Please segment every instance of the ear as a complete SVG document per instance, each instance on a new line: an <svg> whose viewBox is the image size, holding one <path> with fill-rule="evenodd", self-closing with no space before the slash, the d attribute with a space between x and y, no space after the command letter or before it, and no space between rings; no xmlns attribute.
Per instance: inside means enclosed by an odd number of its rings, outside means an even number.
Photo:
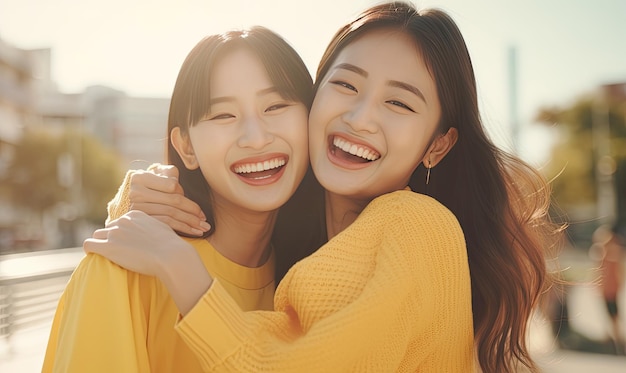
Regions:
<svg viewBox="0 0 626 373"><path fill-rule="evenodd" d="M176 150L185 165L187 169L191 170L195 170L199 167L197 159L190 140L188 135L183 135L178 125L171 130L171 141L172 145Z"/></svg>
<svg viewBox="0 0 626 373"><path fill-rule="evenodd" d="M456 143L458 139L458 130L454 127L450 127L446 134L437 137L431 144L424 157L423 161L424 167L431 168L437 165L448 153L453 147Z"/></svg>

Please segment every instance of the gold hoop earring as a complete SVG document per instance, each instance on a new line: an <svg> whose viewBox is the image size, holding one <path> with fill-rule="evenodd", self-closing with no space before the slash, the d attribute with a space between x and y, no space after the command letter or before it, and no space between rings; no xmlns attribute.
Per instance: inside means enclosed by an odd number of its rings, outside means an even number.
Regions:
<svg viewBox="0 0 626 373"><path fill-rule="evenodd" d="M429 183L431 170L432 167L431 162L429 159L428 163L426 179L426 185L430 184Z"/></svg>

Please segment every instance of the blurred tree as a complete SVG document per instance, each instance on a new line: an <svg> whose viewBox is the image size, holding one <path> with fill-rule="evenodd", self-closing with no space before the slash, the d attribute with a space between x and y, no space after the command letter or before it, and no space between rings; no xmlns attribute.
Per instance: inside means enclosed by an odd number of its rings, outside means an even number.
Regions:
<svg viewBox="0 0 626 373"><path fill-rule="evenodd" d="M42 212L54 206L58 202L64 200L67 192L57 183L57 159L61 152L61 143L58 138L49 133L41 131L26 131L22 139L16 146L12 162L9 166L6 175L13 201L16 205L25 207L36 212Z"/></svg>
<svg viewBox="0 0 626 373"><path fill-rule="evenodd" d="M104 147L99 141L92 137L83 137L83 147L82 145L83 161L81 166L82 184L82 191L86 207L84 217L93 223L102 225L107 216L106 204L115 194L124 176L125 170L119 157L113 150Z"/></svg>
<svg viewBox="0 0 626 373"><path fill-rule="evenodd" d="M626 236L626 157L624 157L617 163L615 179L616 184L617 204L618 215L616 225L617 223L618 228L623 235Z"/></svg>
<svg viewBox="0 0 626 373"><path fill-rule="evenodd" d="M16 146L13 160L8 169L6 177L14 203L38 213L42 213L49 209L62 205L74 207L73 213L78 214L75 218L83 218L101 225L106 217L106 202L112 198L123 176L120 160L114 151L106 148L97 140L90 136L76 131L68 130L58 134L41 129L28 129L21 140Z"/></svg>
<svg viewBox="0 0 626 373"><path fill-rule="evenodd" d="M536 114L536 120L544 124L556 126L557 138L552 150L549 164L545 166L545 173L550 178L554 178L552 185L556 202L566 212L581 205L595 205L598 201L598 174L615 173L617 166L626 163L626 103L623 98L599 97L590 96L581 98L570 106L561 108L557 107L543 108ZM604 133L602 125L606 125ZM590 216L591 220L598 216Z"/></svg>
<svg viewBox="0 0 626 373"><path fill-rule="evenodd" d="M551 152L551 162L545 166L545 173L550 177L559 176L554 179L552 185L555 197L559 205L565 206L591 202L595 201L595 181L593 160L592 119L592 102L587 100L576 103L572 108L544 108L538 114L536 119L541 122L557 126L557 137Z"/></svg>
<svg viewBox="0 0 626 373"><path fill-rule="evenodd" d="M596 173L597 161L593 138L594 120L598 120L598 114L593 111L599 109L593 98L584 98L574 103L571 107L561 108L544 108L539 111L536 118L539 122L557 126L559 136L552 150L550 163L546 168L546 174L552 176L559 175L553 182L555 196L560 204L564 206L596 202ZM610 156L617 165L626 158L626 119L624 103L614 102L608 102L608 117L610 146L608 150Z"/></svg>

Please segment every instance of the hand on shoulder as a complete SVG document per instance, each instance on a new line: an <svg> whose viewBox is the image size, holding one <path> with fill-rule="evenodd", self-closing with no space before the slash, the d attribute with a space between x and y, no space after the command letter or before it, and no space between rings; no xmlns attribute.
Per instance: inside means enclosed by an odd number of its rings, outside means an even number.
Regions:
<svg viewBox="0 0 626 373"><path fill-rule="evenodd" d="M105 228L96 230L91 238L84 241L83 248L88 253L94 253L104 256L119 265L129 270L152 276L158 276L160 271L163 267L163 263L167 263L172 257L180 254L180 250L195 250L165 224L154 218L140 211L130 211L118 219L111 221Z"/></svg>

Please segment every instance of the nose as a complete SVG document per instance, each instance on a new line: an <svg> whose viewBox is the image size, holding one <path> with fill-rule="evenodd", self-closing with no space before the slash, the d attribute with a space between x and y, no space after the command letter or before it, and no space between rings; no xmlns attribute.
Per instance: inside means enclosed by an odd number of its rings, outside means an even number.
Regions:
<svg viewBox="0 0 626 373"><path fill-rule="evenodd" d="M271 132L267 130L267 126L262 119L257 116L252 115L245 117L242 123L242 132L237 143L240 147L256 149L261 149L272 142L274 140L274 136Z"/></svg>
<svg viewBox="0 0 626 373"><path fill-rule="evenodd" d="M377 108L374 101L366 97L362 97L352 103L350 107L346 111L343 116L343 120L356 132L363 131L374 133L378 130Z"/></svg>

